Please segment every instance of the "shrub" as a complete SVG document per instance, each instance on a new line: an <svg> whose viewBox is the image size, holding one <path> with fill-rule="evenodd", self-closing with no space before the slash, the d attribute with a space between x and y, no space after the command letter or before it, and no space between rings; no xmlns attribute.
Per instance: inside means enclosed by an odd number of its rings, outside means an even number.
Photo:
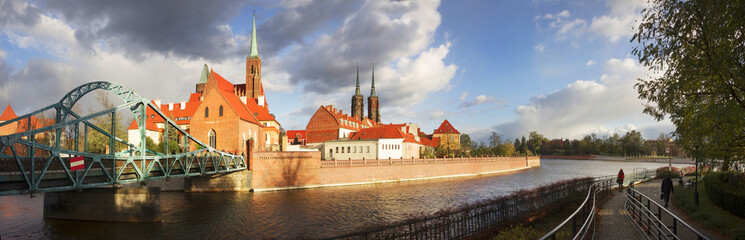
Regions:
<svg viewBox="0 0 745 240"><path fill-rule="evenodd" d="M511 226L508 228L499 232L499 234L491 240L510 240L517 239L522 240L537 239L542 237L533 227L527 226L528 227L521 225L523 224L519 224L515 226Z"/></svg>
<svg viewBox="0 0 745 240"><path fill-rule="evenodd" d="M743 178L741 173L718 172L720 173L713 173L706 175L705 182L707 196L717 205L733 214L741 217L745 217L745 191L742 187L738 187L739 181Z"/></svg>
<svg viewBox="0 0 745 240"><path fill-rule="evenodd" d="M657 169L656 170L656 177L659 178L663 178L669 175L672 178L679 178L680 176L679 172L680 172L678 168L672 167L672 171L669 167L661 167Z"/></svg>

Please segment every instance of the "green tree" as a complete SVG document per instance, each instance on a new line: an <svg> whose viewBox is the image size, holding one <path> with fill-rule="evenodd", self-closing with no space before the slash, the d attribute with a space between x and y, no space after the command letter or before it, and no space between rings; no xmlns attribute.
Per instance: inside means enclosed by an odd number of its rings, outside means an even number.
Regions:
<svg viewBox="0 0 745 240"><path fill-rule="evenodd" d="M460 149L465 151L473 149L474 143L468 134L461 134L460 137Z"/></svg>
<svg viewBox="0 0 745 240"><path fill-rule="evenodd" d="M520 153L524 155L529 155L529 151L526 139L524 136L521 138L520 145Z"/></svg>
<svg viewBox="0 0 745 240"><path fill-rule="evenodd" d="M493 131L489 137L489 147L492 148L497 148L500 143L501 145L502 139L501 141L502 137L499 134Z"/></svg>
<svg viewBox="0 0 745 240"><path fill-rule="evenodd" d="M528 143L528 149L533 152L536 153L540 150L541 146L548 142L548 139L541 134L540 134L535 131L531 131L529 134Z"/></svg>
<svg viewBox="0 0 745 240"><path fill-rule="evenodd" d="M146 148L151 151L156 152L162 152L162 151L159 145L155 143L153 139L149 137L146 137Z"/></svg>
<svg viewBox="0 0 745 240"><path fill-rule="evenodd" d="M101 154L107 153L109 146L110 137L96 130L93 130L89 132L88 142L89 146L89 152ZM111 135L112 117L111 113L106 115L95 118L91 121L92 124L104 130ZM96 90L96 101L105 109L111 109L115 107L114 103L108 96L108 92L101 90ZM126 139L127 134L125 125L121 123L121 114L118 112L115 112L113 121L116 125L113 135L122 139ZM127 146L123 144L115 144L116 151L120 151L126 149ZM90 112L94 112L92 109Z"/></svg>
<svg viewBox="0 0 745 240"><path fill-rule="evenodd" d="M165 124L166 127L167 125L168 133L168 138L167 140L163 139L167 136L165 136L165 131L160 137L160 141L158 145L161 151L159 152L165 153L166 149L165 145L167 141L168 145L168 150L170 154L174 154L182 152L182 151L179 145L179 136L183 136L184 135L179 135L179 131L175 127L170 125L171 124Z"/></svg>
<svg viewBox="0 0 745 240"><path fill-rule="evenodd" d="M496 155L501 156L512 156L515 154L515 150L514 145L508 142L507 143L503 143L499 144L495 152L496 152Z"/></svg>
<svg viewBox="0 0 745 240"><path fill-rule="evenodd" d="M697 154L704 154L710 158L725 159L724 167L725 171L729 165L728 159L741 160L745 154L736 154L745 152L745 107L745 35L745 1L665 0L654 0L652 5L643 11L643 18L631 40L638 44L631 52L637 56L641 64L660 74L641 79L635 86L640 98L652 103L645 106L644 112L662 121L667 115L676 127L674 135L680 145L689 151L698 149Z"/></svg>

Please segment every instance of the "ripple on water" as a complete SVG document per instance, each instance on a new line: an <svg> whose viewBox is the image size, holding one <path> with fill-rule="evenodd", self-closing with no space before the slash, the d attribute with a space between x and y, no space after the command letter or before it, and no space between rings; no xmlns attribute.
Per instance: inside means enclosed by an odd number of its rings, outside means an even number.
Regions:
<svg viewBox="0 0 745 240"><path fill-rule="evenodd" d="M162 223L112 223L48 220L42 220L43 194L33 199L26 196L0 196L0 236L4 239L18 238L51 239L209 239L236 238L247 239L302 236L325 237L343 234L367 225L402 220L409 214L430 213L443 209L505 195L520 189L528 189L560 180L579 177L613 175L622 167L627 174L633 173L633 168L655 168L668 165L664 163L641 163L559 160L543 160L541 167L509 174L377 184L273 192L201 193L163 192L161 196Z"/></svg>

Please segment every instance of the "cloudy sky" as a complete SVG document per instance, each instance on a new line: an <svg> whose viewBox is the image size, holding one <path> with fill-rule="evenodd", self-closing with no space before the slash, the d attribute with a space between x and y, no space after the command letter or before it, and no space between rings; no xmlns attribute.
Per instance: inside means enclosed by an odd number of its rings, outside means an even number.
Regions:
<svg viewBox="0 0 745 240"><path fill-rule="evenodd" d="M652 75L630 55L632 28L646 0L573 1L553 0L514 1L384 1L380 0L268 1L156 1L40 0L36 1L0 0L0 105L11 104L20 115L53 103L74 87L90 81L109 81L129 87L145 97L170 102L184 101L193 90L204 63L234 83L245 83L245 57L248 53L252 14L255 9L259 52L263 62L263 80L270 108L285 129L304 129L310 116L321 105L333 105L348 112L354 91L355 69L358 61L363 94L369 95L372 66L375 62L376 92L380 97L383 122L417 122L425 132L431 132L445 118L461 131L482 140L493 130L511 139L535 130L551 138L580 138L588 133L609 134L639 129L647 139L674 130L669 121L657 122L645 114L633 86L637 78Z"/></svg>

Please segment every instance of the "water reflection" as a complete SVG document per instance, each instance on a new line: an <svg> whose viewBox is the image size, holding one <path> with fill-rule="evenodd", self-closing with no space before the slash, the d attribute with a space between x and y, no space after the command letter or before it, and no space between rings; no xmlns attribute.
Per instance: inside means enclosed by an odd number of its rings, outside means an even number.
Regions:
<svg viewBox="0 0 745 240"><path fill-rule="evenodd" d="M162 223L113 223L53 220L43 220L42 215L43 195L33 198L26 196L0 196L0 235L3 239L24 238L73 239L200 239L233 238L252 239L274 237L290 237L299 236L326 237L342 234L372 223L390 222L403 219L407 214L426 213L507 194L516 190L530 188L563 179L587 176L614 175L621 167L628 174L635 168L655 168L668 165L663 163L637 163L559 160L542 160L542 167L509 174L474 177L415 181L274 192L200 193L164 192L161 197Z"/></svg>

